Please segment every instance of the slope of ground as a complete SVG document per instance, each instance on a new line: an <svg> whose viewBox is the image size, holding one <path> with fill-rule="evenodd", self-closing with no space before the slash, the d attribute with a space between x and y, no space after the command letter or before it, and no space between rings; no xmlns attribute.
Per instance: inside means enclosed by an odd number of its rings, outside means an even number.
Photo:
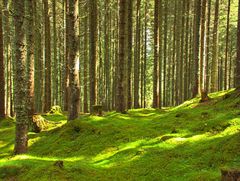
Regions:
<svg viewBox="0 0 240 181"><path fill-rule="evenodd" d="M190 180L198 181L213 180L220 180L220 168L240 168L240 97L238 91L232 91L214 93L210 95L212 101L205 103L200 103L198 98L188 101L177 107L162 110L146 109L130 110L128 114L108 113L104 117L88 116L82 116L77 120L67 123L64 116L60 115L52 115L46 116L46 119L54 123L48 130L37 134L29 133L29 154L17 156L12 156L12 152L14 140L14 120L0 120L0 180L18 180L22 181L35 180L54 180L58 181L65 180L107 180L134 180L138 181L155 180L173 181ZM60 165L63 160L63 167Z"/></svg>

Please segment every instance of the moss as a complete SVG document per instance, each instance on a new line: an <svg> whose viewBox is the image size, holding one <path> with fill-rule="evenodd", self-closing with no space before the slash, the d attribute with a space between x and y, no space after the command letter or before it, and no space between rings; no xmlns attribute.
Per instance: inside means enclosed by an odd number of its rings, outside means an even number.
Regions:
<svg viewBox="0 0 240 181"><path fill-rule="evenodd" d="M42 116L53 125L45 131L37 134L29 133L29 153L26 155L12 157L11 153L14 141L14 121L10 120L6 120L0 121L0 172L3 176L0 179L11 178L14 174L17 179L22 181L35 179L42 180L138 180L164 180L168 181L183 180L220 180L220 168L231 168L240 169L240 163L239 143L240 120L239 111L234 105L240 102L240 98L234 90L222 92L210 94L211 101L204 103L199 103L200 98L196 98L188 101L177 107L167 108L163 110L147 109L141 109L131 110L126 114L121 114L114 112L107 113L102 117L85 115L81 115L79 119L69 122L66 121L66 117L62 114L49 114ZM60 168L54 165L60 160L64 162L64 166ZM21 172L17 171L20 167Z"/></svg>

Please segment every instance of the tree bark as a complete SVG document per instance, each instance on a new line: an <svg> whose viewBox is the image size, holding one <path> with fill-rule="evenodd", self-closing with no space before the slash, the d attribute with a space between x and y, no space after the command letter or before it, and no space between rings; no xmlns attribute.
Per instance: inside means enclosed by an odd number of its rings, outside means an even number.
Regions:
<svg viewBox="0 0 240 181"><path fill-rule="evenodd" d="M158 106L158 99L159 93L158 88L159 74L158 70L159 52L159 2L160 1L156 0L153 2L155 3L154 6L154 59L153 76L153 108L157 108Z"/></svg>
<svg viewBox="0 0 240 181"><path fill-rule="evenodd" d="M58 82L58 67L57 50L57 35L56 18L56 0L52 0L53 22L53 71L52 75L53 89L53 94L52 99L53 105L58 105L58 87L59 89Z"/></svg>
<svg viewBox="0 0 240 181"><path fill-rule="evenodd" d="M45 41L45 88L44 105L44 112L46 112L50 110L51 106L51 41L50 26L49 15L48 0L43 0L44 8L44 27Z"/></svg>
<svg viewBox="0 0 240 181"><path fill-rule="evenodd" d="M68 22L69 28L68 27L69 33L69 64L70 70L69 75L70 99L70 103L68 120L73 120L77 118L79 114L80 98L80 92L78 72L79 70L78 65L79 67L77 54L78 48L77 30L77 26L78 4L78 0L69 0L69 24Z"/></svg>
<svg viewBox="0 0 240 181"><path fill-rule="evenodd" d="M14 84L15 82L14 89L14 104L16 115L16 133L14 153L17 154L22 154L27 152L28 138L27 134L28 130L28 117L27 108L26 101L27 103L26 92L26 86L25 82L26 78L25 68L25 54L24 31L24 4L21 2L23 1L13 0L13 11L14 11L13 15L15 31L14 42L15 54L14 58L15 62L14 71Z"/></svg>
<svg viewBox="0 0 240 181"><path fill-rule="evenodd" d="M42 81L43 73L43 65L42 38L42 32L41 17L38 12L37 9L38 11L39 4L35 1L33 1L33 5L34 21L34 82L36 82L36 84L34 86L34 106L35 104L34 110L39 113L40 112L42 112L43 104L42 105L43 99L43 79ZM40 8L40 9L42 13L42 8Z"/></svg>
<svg viewBox="0 0 240 181"><path fill-rule="evenodd" d="M126 80L124 80L125 76L124 75L126 66L125 65L126 62L125 57L125 52L126 54L125 48L126 44L125 42L126 34L125 36L126 20L126 0L120 0L119 19L119 52L118 57L119 55L118 63L117 67L118 66L117 93L117 98L116 111L118 112L125 113L126 111L126 89Z"/></svg>
<svg viewBox="0 0 240 181"><path fill-rule="evenodd" d="M213 51L212 49L213 55L212 59L211 76L211 92L214 92L218 90L218 45L218 33L219 15L219 0L216 0L215 7L215 16L214 20L213 37Z"/></svg>
<svg viewBox="0 0 240 181"><path fill-rule="evenodd" d="M89 34L90 32L89 39L89 76L90 86L89 90L90 102L90 112L92 112L92 106L96 104L97 94L97 86L96 79L97 65L96 67L97 61L97 34L98 36L97 29L98 20L97 9L97 0L92 0L88 2L89 4Z"/></svg>
<svg viewBox="0 0 240 181"><path fill-rule="evenodd" d="M0 9L0 118L5 118L6 113L5 112L5 82L4 69L5 71L4 64L4 57L3 53L4 55L3 48L3 31L2 27L3 29L2 22L2 9Z"/></svg>
<svg viewBox="0 0 240 181"><path fill-rule="evenodd" d="M141 0L137 0L136 21L136 26L135 43L134 61L134 108L136 109L140 107L139 102L139 88L140 64L140 37L141 31L140 25L141 27L140 14L140 10Z"/></svg>
<svg viewBox="0 0 240 181"><path fill-rule="evenodd" d="M200 38L201 36L200 43L200 60L199 67L200 65L199 86L199 91L200 93L204 92L204 93L208 91L206 90L203 91L204 88L206 87L205 84L203 77L204 77L204 59L206 50L205 39L205 29L206 13L206 0L204 0L202 1L202 5L201 22L201 34Z"/></svg>
<svg viewBox="0 0 240 181"><path fill-rule="evenodd" d="M26 36L27 52L26 59L27 73L26 77L27 87L27 94L28 100L27 104L28 108L28 112L29 122L32 122L34 111L34 43L33 28L31 27L34 27L33 16L33 0L26 0L26 14L28 18L26 20Z"/></svg>
<svg viewBox="0 0 240 181"><path fill-rule="evenodd" d="M199 72L199 46L200 36L199 32L200 28L201 8L201 1L199 0L195 0L195 14L194 31L194 50L193 54L194 60L194 71L193 88L192 92L193 90L192 96L195 97L199 92L199 76L198 78Z"/></svg>
<svg viewBox="0 0 240 181"><path fill-rule="evenodd" d="M84 83L84 101L83 99L84 105L84 109L83 107L84 113L87 113L89 111L88 104L88 18L87 13L86 13L85 14L85 16L83 21L84 21L84 51L84 80L83 79ZM86 4L85 9L87 9L88 5L89 4ZM84 11L87 12L86 10Z"/></svg>
<svg viewBox="0 0 240 181"><path fill-rule="evenodd" d="M134 1L130 0L127 2L128 6L128 78L127 76L128 84L128 99L127 103L128 105L128 109L131 109L132 107L132 76L132 47L133 41L132 43L133 35L133 24L132 20L133 8L133 2Z"/></svg>
<svg viewBox="0 0 240 181"><path fill-rule="evenodd" d="M240 0L238 2L238 21L237 36L237 53L236 68L236 87L239 87L240 85Z"/></svg>

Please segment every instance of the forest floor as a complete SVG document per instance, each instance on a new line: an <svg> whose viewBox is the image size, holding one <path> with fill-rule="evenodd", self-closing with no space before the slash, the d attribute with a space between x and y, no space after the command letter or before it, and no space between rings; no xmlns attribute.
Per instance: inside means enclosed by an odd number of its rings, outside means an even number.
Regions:
<svg viewBox="0 0 240 181"><path fill-rule="evenodd" d="M127 180L146 181L171 181L191 181L189 180L198 181L219 180L221 175L220 168L240 168L240 97L238 92L231 90L229 91L221 92L210 94L211 100L207 103L199 103L199 98L192 99L177 107L160 110L150 109L145 109L131 110L126 114L121 114L113 112L107 113L102 117L83 115L77 120L67 123L64 115L58 114L45 116L46 119L52 123L48 130L38 133L29 133L29 153L25 155L13 156L12 152L14 145L14 120L9 119L0 121L0 180L15 180L19 181L40 180L63 181L61 180L92 181L109 181L116 180L123 181ZM63 168L61 164L63 160Z"/></svg>

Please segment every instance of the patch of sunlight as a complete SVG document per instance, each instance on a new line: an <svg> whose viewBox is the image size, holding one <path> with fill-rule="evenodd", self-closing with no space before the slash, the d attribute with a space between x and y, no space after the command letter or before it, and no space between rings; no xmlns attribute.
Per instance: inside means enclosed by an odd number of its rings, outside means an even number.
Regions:
<svg viewBox="0 0 240 181"><path fill-rule="evenodd" d="M153 148L157 148L165 150L169 150L174 148L179 144L180 144L187 139L181 138L173 138L176 140L172 142L162 141L161 138L163 136L159 136L159 137L152 139L149 140L143 139L136 141L128 143L121 145L118 147L112 147L105 150L92 159L92 161L93 165L101 167L111 167L116 164L117 164L118 161L114 161L109 158L113 157L115 155L124 151L135 149L136 149L136 153L138 149L141 149L141 152L144 153L145 149ZM125 161L127 162L132 161L142 156L140 155L129 155L129 152L127 156L127 160L125 155L125 157L123 157L116 159L120 161L120 162Z"/></svg>
<svg viewBox="0 0 240 181"><path fill-rule="evenodd" d="M85 157L84 156L80 156L78 157L72 157L64 158L63 160L70 162L80 161L85 160Z"/></svg>
<svg viewBox="0 0 240 181"><path fill-rule="evenodd" d="M117 149L116 147L109 149L105 150L99 154L91 161L96 162L103 160L106 160L111 157L120 152L139 147L141 145L147 141L145 140L137 140L139 141L131 142L126 144L120 145Z"/></svg>
<svg viewBox="0 0 240 181"><path fill-rule="evenodd" d="M130 120L131 118L129 116L119 115L116 117L122 119L126 120Z"/></svg>
<svg viewBox="0 0 240 181"><path fill-rule="evenodd" d="M138 114L134 114L130 116L137 117L150 117L154 115L156 115L156 113L136 113ZM142 120L145 121L147 120Z"/></svg>
<svg viewBox="0 0 240 181"><path fill-rule="evenodd" d="M108 168L112 167L116 165L116 163L112 162L109 160L103 160L99 162L93 164L94 166L104 168Z"/></svg>
<svg viewBox="0 0 240 181"><path fill-rule="evenodd" d="M0 162L0 166L2 162L3 163L6 163L4 162L8 161L6 162L11 161L28 160L32 160L45 161L54 161L61 160L70 162L81 161L85 159L85 157L84 156L74 157L63 158L59 157L42 157L41 155L41 157L29 155L18 155L16 156L15 156L9 159L10 158L1 159Z"/></svg>
<svg viewBox="0 0 240 181"><path fill-rule="evenodd" d="M183 142L187 140L187 138L178 137L174 139L176 142Z"/></svg>
<svg viewBox="0 0 240 181"><path fill-rule="evenodd" d="M229 89L231 90L226 90L217 92L211 93L208 95L212 98L215 98L223 96L226 94L231 92L235 90L236 89Z"/></svg>
<svg viewBox="0 0 240 181"><path fill-rule="evenodd" d="M37 141L41 140L41 137L35 137L37 138L33 138L29 139L28 143L29 145L30 146L37 142Z"/></svg>
<svg viewBox="0 0 240 181"><path fill-rule="evenodd" d="M94 116L92 115L88 118L90 118L89 121L92 122L102 121L106 119L104 117Z"/></svg>
<svg viewBox="0 0 240 181"><path fill-rule="evenodd" d="M204 139L208 139L208 136L211 134L207 133L204 133L206 134L195 135L191 137L190 136L187 140L190 142L195 142L200 141Z"/></svg>
<svg viewBox="0 0 240 181"><path fill-rule="evenodd" d="M216 135L215 137L221 137L230 136L236 134L240 132L240 126L238 125L234 125L232 126L231 126L227 128L222 132L221 133Z"/></svg>
<svg viewBox="0 0 240 181"><path fill-rule="evenodd" d="M158 143L147 145L142 146L142 148L147 148L145 149L154 148L158 148L165 151L168 150L174 149L177 145L175 143L175 145L168 142L158 142Z"/></svg>
<svg viewBox="0 0 240 181"><path fill-rule="evenodd" d="M196 106L197 105L198 105L199 98L198 97L187 101L186 101L182 104L178 106L174 107L173 106L170 110L172 111L177 110L181 108L185 108L183 107L188 108L192 108Z"/></svg>

